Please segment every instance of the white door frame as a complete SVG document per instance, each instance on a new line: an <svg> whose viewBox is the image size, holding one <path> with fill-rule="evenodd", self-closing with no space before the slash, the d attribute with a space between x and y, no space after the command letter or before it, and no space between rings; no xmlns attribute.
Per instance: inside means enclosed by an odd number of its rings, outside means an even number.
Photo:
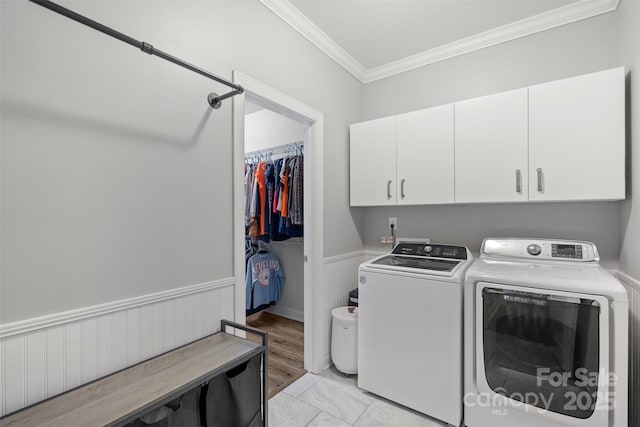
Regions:
<svg viewBox="0 0 640 427"><path fill-rule="evenodd" d="M323 218L323 119L322 113L238 71L233 71L233 82L244 87L245 94L233 97L233 212L235 303L235 321L244 324L246 320L245 306L246 298L245 290L244 223L244 185L243 181L244 149L244 106L245 98L285 116L308 125L305 133L304 224L304 369L316 373L323 370L321 349L323 296L321 292L324 247Z"/></svg>

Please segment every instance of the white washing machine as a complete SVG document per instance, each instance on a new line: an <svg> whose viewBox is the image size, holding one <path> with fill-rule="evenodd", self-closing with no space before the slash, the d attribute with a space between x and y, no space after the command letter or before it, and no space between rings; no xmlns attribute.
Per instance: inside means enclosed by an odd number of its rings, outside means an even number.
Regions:
<svg viewBox="0 0 640 427"><path fill-rule="evenodd" d="M488 238L483 241L480 257L467 272L465 287L465 367L464 424L469 427L627 427L628 300L624 287L600 266L597 248L590 242L531 239Z"/></svg>
<svg viewBox="0 0 640 427"><path fill-rule="evenodd" d="M462 418L462 335L463 281L465 272L474 258L467 248L459 246L431 244L417 241L400 241L391 253L361 264L359 272L358 387L458 427Z"/></svg>

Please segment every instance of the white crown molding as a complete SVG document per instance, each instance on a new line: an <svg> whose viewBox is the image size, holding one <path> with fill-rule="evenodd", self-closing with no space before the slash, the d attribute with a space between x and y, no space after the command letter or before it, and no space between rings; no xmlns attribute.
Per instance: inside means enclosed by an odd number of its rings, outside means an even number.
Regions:
<svg viewBox="0 0 640 427"><path fill-rule="evenodd" d="M371 82L451 58L530 35L613 11L617 8L620 0L582 0L571 4L509 24L445 45L378 67L367 70L365 77L365 83Z"/></svg>
<svg viewBox="0 0 640 427"><path fill-rule="evenodd" d="M64 312L19 321L0 325L0 339L4 339L12 336L18 335L82 320L142 306L167 300L174 299L223 287L233 286L235 282L235 278L225 278L219 280L193 285L141 296L93 306L85 307Z"/></svg>
<svg viewBox="0 0 640 427"><path fill-rule="evenodd" d="M365 84L464 54L578 21L616 10L621 0L583 0L472 36L377 67L366 69L357 61L307 18L287 0L258 0L264 5L319 48L326 54Z"/></svg>
<svg viewBox="0 0 640 427"><path fill-rule="evenodd" d="M343 49L331 38L314 24L287 0L259 0L261 3L315 45L322 51L340 65L362 82L364 82L366 70L360 63Z"/></svg>

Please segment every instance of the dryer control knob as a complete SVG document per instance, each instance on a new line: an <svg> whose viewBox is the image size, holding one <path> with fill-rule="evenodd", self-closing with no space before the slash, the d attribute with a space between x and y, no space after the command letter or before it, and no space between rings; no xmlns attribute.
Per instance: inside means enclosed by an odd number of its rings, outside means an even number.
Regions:
<svg viewBox="0 0 640 427"><path fill-rule="evenodd" d="M527 246L527 251L530 255L535 256L539 255L541 252L541 248L539 245L535 244L531 244Z"/></svg>
<svg viewBox="0 0 640 427"><path fill-rule="evenodd" d="M424 251L427 255L428 254L432 252L432 246L431 246L428 245L424 247Z"/></svg>

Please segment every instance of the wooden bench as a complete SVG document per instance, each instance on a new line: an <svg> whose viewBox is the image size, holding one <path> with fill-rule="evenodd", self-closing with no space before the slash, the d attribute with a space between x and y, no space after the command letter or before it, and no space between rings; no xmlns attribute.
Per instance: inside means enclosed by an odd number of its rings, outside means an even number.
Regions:
<svg viewBox="0 0 640 427"><path fill-rule="evenodd" d="M83 426L120 426L137 419L141 416L178 398L187 392L228 371L248 361L257 355L262 354L262 386L261 395L263 426L267 426L268 413L267 402L268 338L265 332L222 319L220 332L186 345L41 402L0 419L0 427L58 426L62 427ZM226 332L228 326L262 336L262 344L258 344Z"/></svg>

